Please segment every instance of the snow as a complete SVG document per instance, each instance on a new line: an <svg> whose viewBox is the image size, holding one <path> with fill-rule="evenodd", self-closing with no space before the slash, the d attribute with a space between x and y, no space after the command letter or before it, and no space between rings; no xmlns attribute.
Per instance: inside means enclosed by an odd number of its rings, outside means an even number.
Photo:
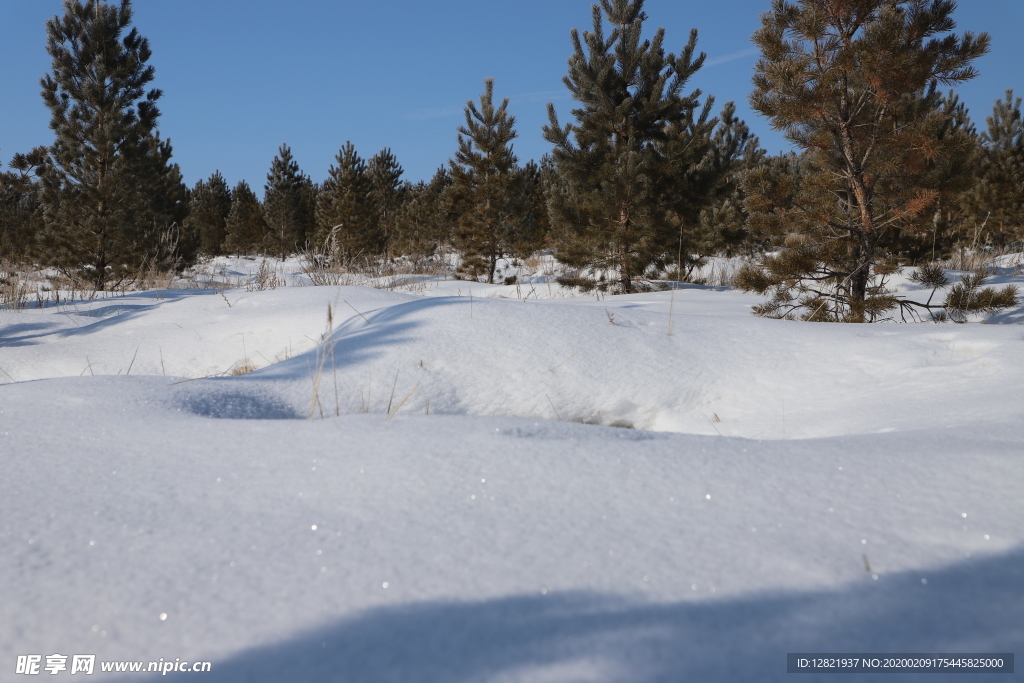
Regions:
<svg viewBox="0 0 1024 683"><path fill-rule="evenodd" d="M788 652L1012 652L1024 639L1024 366L1024 331L1016 324L825 325L757 319L748 312L758 298L712 286L618 297L576 296L544 281L508 286L411 278L405 288L287 286L267 291L165 290L0 314L0 543L0 681L12 680L17 654L94 653L98 660L208 660L216 681L783 681Z"/></svg>

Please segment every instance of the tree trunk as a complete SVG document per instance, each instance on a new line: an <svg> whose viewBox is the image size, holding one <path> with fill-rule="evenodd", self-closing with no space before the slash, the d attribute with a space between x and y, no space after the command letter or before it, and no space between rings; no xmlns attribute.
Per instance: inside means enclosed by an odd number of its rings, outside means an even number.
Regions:
<svg viewBox="0 0 1024 683"><path fill-rule="evenodd" d="M865 322L865 304L867 297L867 291L874 259L873 243L868 234L861 233L855 247L854 270L850 277L850 292L849 296L850 322Z"/></svg>
<svg viewBox="0 0 1024 683"><path fill-rule="evenodd" d="M631 220L628 204L624 204L620 210L619 228L622 239L622 243L618 247L620 251L619 268L620 266L620 284L624 294L629 294L633 292L632 281L632 275L627 260L630 248L628 237Z"/></svg>
<svg viewBox="0 0 1024 683"><path fill-rule="evenodd" d="M488 284L494 284L494 276L496 269L497 253L492 245L491 252L489 255L489 263Z"/></svg>

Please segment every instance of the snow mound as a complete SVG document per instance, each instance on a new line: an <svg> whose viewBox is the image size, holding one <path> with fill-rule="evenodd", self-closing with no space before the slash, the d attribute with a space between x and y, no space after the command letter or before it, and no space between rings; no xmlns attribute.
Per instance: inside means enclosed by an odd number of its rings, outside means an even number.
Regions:
<svg viewBox="0 0 1024 683"><path fill-rule="evenodd" d="M812 325L751 317L748 309L757 297L705 288L605 298L585 297L538 300L521 288L448 281L414 294L357 287L286 287L271 291L163 291L0 315L0 376L8 381L99 374L166 375L168 384L211 375L219 377L174 385L175 407L200 416L229 419L319 418L363 413L504 416L574 422L646 430L769 439L805 438L966 425L983 420L1018 420L1024 405L1024 336L1017 325Z"/></svg>
<svg viewBox="0 0 1024 683"><path fill-rule="evenodd" d="M1024 405L1024 370L1017 360L1024 351L1024 335L1015 327L908 325L813 325L740 316L728 318L688 313L685 292L675 302L668 292L599 302L572 300L537 302L487 298L441 297L402 302L347 319L322 346L242 379L280 393L299 415L316 417L360 413L419 413L518 416L648 430L770 438L803 438L968 424L980 415L1005 421L1019 416ZM947 409L953 396L962 411ZM673 308L670 334L668 308Z"/></svg>

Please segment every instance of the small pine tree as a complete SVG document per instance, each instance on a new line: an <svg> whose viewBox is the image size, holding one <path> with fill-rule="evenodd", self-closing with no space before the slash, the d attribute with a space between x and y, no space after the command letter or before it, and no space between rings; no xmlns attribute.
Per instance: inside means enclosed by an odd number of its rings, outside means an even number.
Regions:
<svg viewBox="0 0 1024 683"><path fill-rule="evenodd" d="M472 277L485 276L488 283L493 283L498 260L511 253L513 243L529 210L529 197L524 192L524 180L511 144L517 136L514 117L507 113L509 101L506 97L499 107L493 103L493 79L485 79L485 92L481 94L479 109L473 101L466 102L465 124L458 129L458 149L450 164L452 182L449 193L452 210L458 217L455 236L456 247L463 253L462 271Z"/></svg>
<svg viewBox="0 0 1024 683"><path fill-rule="evenodd" d="M43 226L43 215L39 197L41 189L38 180L31 175L30 171L41 163L46 154L45 147L29 155L17 154L11 162L11 167L17 172L0 172L0 261L7 261L17 263L24 263L36 257L35 241Z"/></svg>
<svg viewBox="0 0 1024 683"><path fill-rule="evenodd" d="M232 192L231 206L226 221L226 234L224 249L227 253L247 254L256 252L266 243L269 227L264 219L263 208L258 198L246 182L242 180L237 184Z"/></svg>
<svg viewBox="0 0 1024 683"><path fill-rule="evenodd" d="M269 227L266 248L282 256L286 255L304 247L313 225L312 207L315 200L315 191L309 178L302 173L287 144L282 143L268 173L263 202L265 219Z"/></svg>
<svg viewBox="0 0 1024 683"><path fill-rule="evenodd" d="M369 188L368 198L373 220L376 224L383 247L382 251L389 251L397 229L397 214L408 188L401 180L403 169L389 148L385 148L369 160L366 167L366 172Z"/></svg>
<svg viewBox="0 0 1024 683"><path fill-rule="evenodd" d="M451 175L445 167L440 167L429 182L420 182L406 189L396 217L397 231L391 243L392 253L398 255L431 256L451 242L454 229L454 216L451 212L448 191L451 185Z"/></svg>
<svg viewBox="0 0 1024 683"><path fill-rule="evenodd" d="M185 191L178 168L170 163L171 143L160 140L156 130L160 90L145 90L154 77L149 42L132 27L131 0L114 5L96 0L64 0L63 14L46 21L47 50L52 59L52 72L42 79L44 100L51 113L50 126L56 137L46 160L39 164L45 222L45 261L67 273L84 276L98 290L117 283L144 265L171 265L175 255L172 250L176 242L169 229L185 214Z"/></svg>
<svg viewBox="0 0 1024 683"><path fill-rule="evenodd" d="M232 204L231 192L226 181L219 171L215 171L207 181L199 180L191 193L189 215L185 223L186 230L197 238L199 252L208 256L215 256L224 253L224 246L227 234L227 220Z"/></svg>
<svg viewBox="0 0 1024 683"><path fill-rule="evenodd" d="M952 321L958 323L966 323L971 314L989 314L1017 305L1018 288L1012 284L1000 289L984 286L989 277L987 273L981 271L965 274L960 282L952 285L944 270L938 264L928 263L915 270L910 277L912 281L932 290L927 301L923 303L917 302L904 307L908 310L915 308L925 310L934 322ZM948 289L945 301L941 304L933 303L935 295L939 289Z"/></svg>
<svg viewBox="0 0 1024 683"><path fill-rule="evenodd" d="M707 257L720 253L730 257L737 253L750 254L755 249L746 226L748 215L744 207L745 197L740 180L746 173L764 163L765 151L759 147L759 139L751 134L747 125L735 116L735 104L729 101L723 108L718 126L712 139L714 163L711 168L723 170L720 181L713 191L711 203L701 210L696 228L684 246L688 251L677 257L682 278L687 281L694 269L705 264Z"/></svg>
<svg viewBox="0 0 1024 683"><path fill-rule="evenodd" d="M143 265L151 267L173 268L179 270L190 263L190 258L182 253L180 247L183 226L189 212L189 193L178 165L170 162L172 155L170 142L161 140L158 132L154 133L148 140L149 149L138 177L143 187L148 188L147 199L148 209L141 218L148 221L145 233L155 237L155 245L151 244Z"/></svg>
<svg viewBox="0 0 1024 683"><path fill-rule="evenodd" d="M987 117L987 129L980 137L980 157L978 181L971 198L975 220L979 226L984 225L987 233L988 241L996 247L1005 247L1010 241L1024 239L1024 120L1021 113L1021 97L1014 97L1012 90L1006 90L1005 99L996 101L991 116Z"/></svg>
<svg viewBox="0 0 1024 683"><path fill-rule="evenodd" d="M516 185L518 196L514 202L523 208L523 212L510 239L511 254L518 258L527 258L535 252L546 247L550 234L550 223L547 205L547 188L554 170L550 155L545 155L539 164L531 159L521 167L519 181Z"/></svg>
<svg viewBox="0 0 1024 683"><path fill-rule="evenodd" d="M954 2L947 0L804 0L796 3L776 0L753 38L763 54L756 66L751 104L805 154L806 172L798 186L785 176L771 177L766 168L749 174L744 178L751 228L771 236L780 249L742 272L738 281L745 289L774 295L754 312L763 315L821 321L862 322L886 318L901 301L884 286L907 236L926 227L941 199L960 191L972 157L973 141L966 129L958 128L948 102L936 91L936 83L956 84L974 77L973 61L988 51L988 35L952 35Z"/></svg>
<svg viewBox="0 0 1024 683"><path fill-rule="evenodd" d="M315 243L316 247L336 259L346 257L365 256L382 253L384 239L378 222L375 218L370 197L372 185L367 173L366 164L351 142L347 141L335 156L336 164L331 166L319 197L316 214L318 228Z"/></svg>
<svg viewBox="0 0 1024 683"><path fill-rule="evenodd" d="M982 153L981 141L965 105L951 89L940 100L945 119L944 123L936 129L938 140L956 140L959 150L955 155L934 157L931 162L931 168L926 175L927 183L937 189L934 210L922 211L918 217L907 217L903 224L885 235L879 242L881 252L895 258L899 263L919 265L950 254L971 234L974 217L968 209L968 200L978 183Z"/></svg>

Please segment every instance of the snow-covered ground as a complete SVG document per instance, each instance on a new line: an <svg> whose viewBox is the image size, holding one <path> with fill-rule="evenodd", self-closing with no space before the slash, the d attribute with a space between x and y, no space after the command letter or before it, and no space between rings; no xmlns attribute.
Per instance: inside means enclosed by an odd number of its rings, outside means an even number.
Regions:
<svg viewBox="0 0 1024 683"><path fill-rule="evenodd" d="M762 320L748 314L757 297L709 286L617 297L571 295L539 275L509 286L409 278L407 287L281 287L271 290L163 290L0 314L0 543L0 681L14 680L18 654L97 654L97 661L209 660L213 672L179 677L221 681L773 681L785 679L788 652L1014 652L1024 638L1024 306L982 324L834 325ZM1009 269L998 281L1020 281Z"/></svg>

